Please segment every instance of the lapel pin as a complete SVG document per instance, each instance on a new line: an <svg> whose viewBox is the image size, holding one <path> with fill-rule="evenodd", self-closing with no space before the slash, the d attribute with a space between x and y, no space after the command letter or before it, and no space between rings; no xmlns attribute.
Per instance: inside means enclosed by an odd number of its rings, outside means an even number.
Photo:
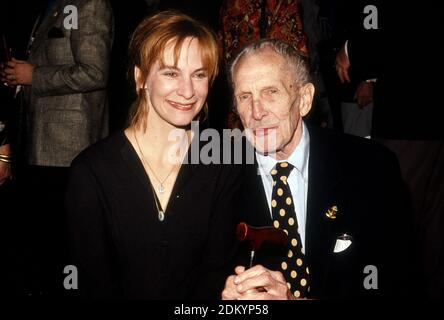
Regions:
<svg viewBox="0 0 444 320"><path fill-rule="evenodd" d="M336 215L338 211L337 206L335 205L328 209L326 213L325 214L327 218L332 219L336 219Z"/></svg>
<svg viewBox="0 0 444 320"><path fill-rule="evenodd" d="M57 12L59 11L55 11L53 14L53 17L57 17L59 13Z"/></svg>

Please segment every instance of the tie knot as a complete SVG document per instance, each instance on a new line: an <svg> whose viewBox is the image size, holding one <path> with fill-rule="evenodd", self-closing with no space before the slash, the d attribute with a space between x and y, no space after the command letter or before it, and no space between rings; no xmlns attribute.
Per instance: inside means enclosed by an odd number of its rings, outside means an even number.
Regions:
<svg viewBox="0 0 444 320"><path fill-rule="evenodd" d="M278 162L275 166L271 171L271 174L274 180L282 176L289 176L294 166L287 162Z"/></svg>

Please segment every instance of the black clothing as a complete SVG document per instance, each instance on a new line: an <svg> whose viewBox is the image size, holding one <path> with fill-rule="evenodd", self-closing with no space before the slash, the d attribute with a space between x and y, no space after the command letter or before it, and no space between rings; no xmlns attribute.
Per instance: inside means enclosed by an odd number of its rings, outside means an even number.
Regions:
<svg viewBox="0 0 444 320"><path fill-rule="evenodd" d="M123 132L119 132L85 150L74 160L68 188L66 206L71 247L75 265L79 268L79 289L91 297L115 297L153 299L164 299L219 298L226 278L234 268L230 263L235 241L236 207L242 180L240 174L242 166L190 164L182 164L165 213L165 220L160 222L147 175L136 152Z"/></svg>
<svg viewBox="0 0 444 320"><path fill-rule="evenodd" d="M406 192L395 155L375 142L346 135L337 135L321 129L309 128L310 142L305 250L305 257L310 267L310 290L307 297L318 299L330 299L391 296L402 292L403 277L411 265L404 262L409 253L417 253L409 246L411 218ZM257 174L257 164L250 166L246 175L246 183L244 196L244 221L254 226L273 226L262 182L261 176ZM256 263L261 264L273 270L279 270L286 252L278 248L267 245L256 253ZM378 271L378 290L367 290L364 286L365 266L375 265ZM352 243L347 249L341 252L334 253L335 244L344 235L351 237ZM331 218L327 214L335 205L338 209L335 218ZM248 258L248 254L244 252L244 259ZM413 286L414 280L408 284Z"/></svg>

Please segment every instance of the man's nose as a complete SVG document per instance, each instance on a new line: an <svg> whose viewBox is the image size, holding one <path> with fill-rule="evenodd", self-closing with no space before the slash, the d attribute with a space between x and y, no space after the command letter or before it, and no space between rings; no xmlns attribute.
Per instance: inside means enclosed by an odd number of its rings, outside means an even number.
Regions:
<svg viewBox="0 0 444 320"><path fill-rule="evenodd" d="M191 99L195 94L195 92L192 80L189 78L183 78L180 82L179 87L177 92L178 94L186 99Z"/></svg>
<svg viewBox="0 0 444 320"><path fill-rule="evenodd" d="M252 105L252 112L253 118L257 120L261 120L266 114L267 113L265 108L263 104L260 100L261 99L254 99Z"/></svg>

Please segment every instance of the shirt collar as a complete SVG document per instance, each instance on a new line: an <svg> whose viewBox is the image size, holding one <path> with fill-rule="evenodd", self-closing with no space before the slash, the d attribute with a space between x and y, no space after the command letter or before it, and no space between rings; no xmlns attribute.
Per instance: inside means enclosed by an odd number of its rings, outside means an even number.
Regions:
<svg viewBox="0 0 444 320"><path fill-rule="evenodd" d="M310 139L308 131L306 125L302 120L302 134L300 142L290 156L286 161L288 162L296 168L304 179L306 181L308 170L307 170L309 155L309 151ZM256 151L256 155L259 166L268 174L269 174L278 161L275 158L261 154Z"/></svg>

